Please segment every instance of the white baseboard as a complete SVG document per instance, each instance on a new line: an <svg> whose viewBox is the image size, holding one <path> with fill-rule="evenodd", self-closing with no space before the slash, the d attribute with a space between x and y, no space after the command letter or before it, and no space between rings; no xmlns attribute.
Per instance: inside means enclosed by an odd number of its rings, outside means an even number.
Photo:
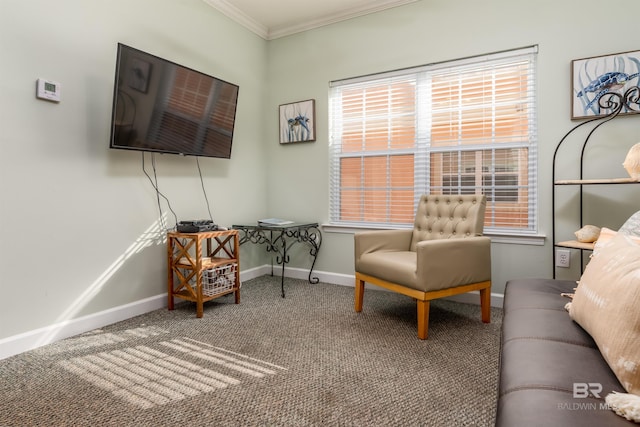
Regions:
<svg viewBox="0 0 640 427"><path fill-rule="evenodd" d="M83 333L162 308L167 307L167 299L166 294L162 294L78 318L63 321L41 328L5 338L0 340L0 360L66 338ZM326 283L354 287L355 277L351 275L319 271L313 271L312 277L317 277L321 283ZM240 272L242 282L265 275L271 274L271 265L265 265ZM479 296L477 291L446 298L454 301L466 303L479 304ZM285 277L307 280L309 276L309 270L299 268L287 267L285 271ZM503 294L491 294L491 307L502 307ZM280 267L274 266L273 271L274 276L281 276L282 271ZM368 284L367 288L380 290L382 289Z"/></svg>
<svg viewBox="0 0 640 427"><path fill-rule="evenodd" d="M167 307L167 298L166 293L116 307L100 312L78 318L63 321L41 328L5 338L0 340L0 360L63 339L83 333L162 308ZM270 266L262 266L241 272L241 282L270 273Z"/></svg>
<svg viewBox="0 0 640 427"><path fill-rule="evenodd" d="M318 277L321 283L327 283L340 285L354 287L355 283L355 276L351 275L334 273L330 272L314 271L311 277ZM479 291L473 291L463 294L459 294L444 298L450 300L462 303L467 303L479 305L480 303ZM304 280L308 279L309 273L307 269L293 268L285 268L285 277L289 277ZM504 295L496 293L491 293L491 307L502 308ZM370 284L366 284L366 289L370 289L391 292L387 290ZM281 276L281 269L274 269L274 275ZM263 274L271 274L270 266L267 266L267 271Z"/></svg>
<svg viewBox="0 0 640 427"><path fill-rule="evenodd" d="M466 293L455 295L449 297L443 298L446 299L462 303L466 303L480 305L480 300L479 291L474 291ZM491 307L502 308L503 306L504 295L496 293L491 293Z"/></svg>
<svg viewBox="0 0 640 427"><path fill-rule="evenodd" d="M82 317L63 321L41 328L0 340L0 360L56 341L76 335L161 308L167 305L167 294L162 294Z"/></svg>
<svg viewBox="0 0 640 427"><path fill-rule="evenodd" d="M319 271L312 271L312 277L317 277L321 283L326 283L354 287L355 283L355 276L353 275ZM479 290L443 298L462 303L466 303L480 305ZM285 268L285 277L306 280L310 277L307 269L291 267ZM271 265L266 265L258 267L246 272L248 276L242 280L247 280L262 276L271 274ZM491 307L502 308L503 304L504 295L499 293L491 293ZM280 277L283 269L279 266L274 266L273 275ZM366 284L366 288L376 290L390 292L390 291L370 284Z"/></svg>

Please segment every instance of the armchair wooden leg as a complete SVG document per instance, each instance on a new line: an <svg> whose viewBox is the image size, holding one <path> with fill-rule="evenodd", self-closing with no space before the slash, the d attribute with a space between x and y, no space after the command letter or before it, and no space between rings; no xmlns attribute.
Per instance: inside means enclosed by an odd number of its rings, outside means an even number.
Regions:
<svg viewBox="0 0 640 427"><path fill-rule="evenodd" d="M481 310L482 321L485 323L490 323L490 311L491 303L490 299L491 295L490 291L490 287L481 289L480 288Z"/></svg>
<svg viewBox="0 0 640 427"><path fill-rule="evenodd" d="M418 338L423 340L427 339L428 333L429 312L430 306L430 301L426 300L417 300L417 312L418 334Z"/></svg>
<svg viewBox="0 0 640 427"><path fill-rule="evenodd" d="M360 312L362 311L363 303L363 297L364 291L365 281L360 279L356 277L355 290L355 310L356 312Z"/></svg>

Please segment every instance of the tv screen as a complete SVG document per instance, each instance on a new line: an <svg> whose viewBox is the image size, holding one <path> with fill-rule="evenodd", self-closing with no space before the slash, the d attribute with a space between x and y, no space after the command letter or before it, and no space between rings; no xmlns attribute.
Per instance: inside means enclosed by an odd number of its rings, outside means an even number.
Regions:
<svg viewBox="0 0 640 427"><path fill-rule="evenodd" d="M231 152L239 86L119 43L118 45L112 114L110 148L224 158L230 158Z"/></svg>

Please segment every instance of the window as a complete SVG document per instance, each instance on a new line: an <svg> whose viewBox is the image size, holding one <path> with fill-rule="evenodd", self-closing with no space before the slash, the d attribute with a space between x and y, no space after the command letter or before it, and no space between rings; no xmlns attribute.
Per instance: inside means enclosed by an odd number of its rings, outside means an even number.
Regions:
<svg viewBox="0 0 640 427"><path fill-rule="evenodd" d="M485 232L511 234L531 234L537 232L536 207L536 163L535 62L536 47L521 49L330 83L330 219L333 224L379 227L400 227L413 225L417 201L422 194L485 194L487 199Z"/></svg>

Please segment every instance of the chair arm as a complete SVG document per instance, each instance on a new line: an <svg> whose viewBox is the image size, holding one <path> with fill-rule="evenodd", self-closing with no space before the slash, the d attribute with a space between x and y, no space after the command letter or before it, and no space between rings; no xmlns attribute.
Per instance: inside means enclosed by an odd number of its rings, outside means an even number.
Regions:
<svg viewBox="0 0 640 427"><path fill-rule="evenodd" d="M420 241L417 245L417 277L418 283L426 283L426 290L430 291L443 289L491 280L491 241L489 237L484 236Z"/></svg>
<svg viewBox="0 0 640 427"><path fill-rule="evenodd" d="M358 232L354 234L355 266L358 272L358 263L361 256L367 253L379 251L408 251L411 243L412 234L413 230L409 229L397 229L395 230L379 230Z"/></svg>

